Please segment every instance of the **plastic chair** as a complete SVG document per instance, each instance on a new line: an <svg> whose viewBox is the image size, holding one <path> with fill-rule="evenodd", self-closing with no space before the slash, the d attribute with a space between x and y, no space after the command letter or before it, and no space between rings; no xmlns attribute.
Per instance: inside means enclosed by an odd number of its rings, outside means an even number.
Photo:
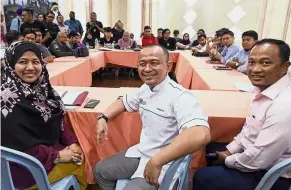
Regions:
<svg viewBox="0 0 291 190"><path fill-rule="evenodd" d="M267 190L271 189L273 185L276 181L283 173L289 169L291 169L291 158L289 158L277 164L270 169L264 176L261 180L259 184L257 186L255 190ZM289 189L290 190L291 190L291 185Z"/></svg>
<svg viewBox="0 0 291 190"><path fill-rule="evenodd" d="M176 160L173 162L167 171L161 185L160 184L159 190L170 190L170 186L172 185L173 179L178 169L179 169L178 181L178 185L177 190L188 190L188 169L192 156L191 154ZM123 189L130 180L126 179L122 179L124 180L118 180L116 186L115 190L123 190ZM183 164L181 168L178 167L182 164Z"/></svg>
<svg viewBox="0 0 291 190"><path fill-rule="evenodd" d="M49 183L46 172L42 164L35 158L25 153L8 148L2 146L0 147L1 153L1 189L10 190L15 190L15 188L12 179L10 169L9 162L13 162L21 165L25 167L30 171L33 176L35 180L39 190L67 190L71 188L72 186L75 190L79 190L80 188L76 179L75 176L71 175L66 177L59 181L51 185Z"/></svg>

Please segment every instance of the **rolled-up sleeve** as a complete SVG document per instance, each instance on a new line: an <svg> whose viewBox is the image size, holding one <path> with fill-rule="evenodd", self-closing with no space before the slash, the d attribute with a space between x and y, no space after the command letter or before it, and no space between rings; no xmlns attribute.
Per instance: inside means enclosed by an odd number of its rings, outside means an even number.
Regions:
<svg viewBox="0 0 291 190"><path fill-rule="evenodd" d="M138 110L139 108L139 103L140 89L136 90L135 92L127 94L122 98L122 100L127 112L134 112Z"/></svg>
<svg viewBox="0 0 291 190"><path fill-rule="evenodd" d="M291 147L290 129L291 117L291 104L286 103L286 105L281 104L270 107L266 114L266 119L261 129L255 142L252 146L247 148L244 152L231 155L226 158L225 163L229 168L235 168L245 172L249 172L261 170L270 168L281 156L287 149Z"/></svg>
<svg viewBox="0 0 291 190"><path fill-rule="evenodd" d="M197 99L193 93L189 91L184 91L177 99L174 104L174 111L175 117L178 123L178 125L180 132L191 127L196 126L204 126L209 128L208 119L208 117L202 114L202 110L197 100Z"/></svg>

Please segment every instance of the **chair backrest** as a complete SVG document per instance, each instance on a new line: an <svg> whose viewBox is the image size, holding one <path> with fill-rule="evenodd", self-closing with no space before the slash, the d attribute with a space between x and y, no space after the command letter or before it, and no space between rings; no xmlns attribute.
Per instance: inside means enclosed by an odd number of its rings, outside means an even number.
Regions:
<svg viewBox="0 0 291 190"><path fill-rule="evenodd" d="M14 190L15 188L12 179L11 175L9 162L13 162L23 166L27 168L31 173L33 176L35 180L39 190L51 190L47 176L44 168L42 164L35 158L27 154L8 148L2 146L0 147L1 153L1 189L10 190Z"/></svg>
<svg viewBox="0 0 291 190"><path fill-rule="evenodd" d="M169 190L171 185L172 185L173 179L178 169L180 170L180 172L178 178L179 179L178 190L188 190L188 170L192 155L190 154L186 156L176 160L173 162L167 171L161 184L159 188L159 190Z"/></svg>
<svg viewBox="0 0 291 190"><path fill-rule="evenodd" d="M255 190L267 190L271 189L271 188L276 181L283 173L289 169L291 169L291 158L289 158L277 164L270 169L264 176L261 180L259 184L257 186ZM291 185L290 188L291 190Z"/></svg>

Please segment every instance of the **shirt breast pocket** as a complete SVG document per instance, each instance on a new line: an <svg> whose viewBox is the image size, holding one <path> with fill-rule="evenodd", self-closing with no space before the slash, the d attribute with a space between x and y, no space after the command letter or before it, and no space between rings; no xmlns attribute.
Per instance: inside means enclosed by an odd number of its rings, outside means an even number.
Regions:
<svg viewBox="0 0 291 190"><path fill-rule="evenodd" d="M248 116L246 121L246 125L248 132L251 137L256 138L258 135L263 126L263 122L262 121L257 119L253 116Z"/></svg>

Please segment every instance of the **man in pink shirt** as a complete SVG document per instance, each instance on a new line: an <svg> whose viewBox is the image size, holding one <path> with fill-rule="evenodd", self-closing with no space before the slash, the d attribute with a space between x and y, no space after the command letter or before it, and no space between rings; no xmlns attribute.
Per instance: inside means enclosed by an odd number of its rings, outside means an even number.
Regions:
<svg viewBox="0 0 291 190"><path fill-rule="evenodd" d="M197 171L193 178L193 190L254 190L268 169L280 162L291 157L291 67L287 75L288 68L290 64L289 60L290 56L290 47L283 41L272 39L263 39L255 44L251 51L247 70L248 76L254 86L256 86L256 94L250 106L248 115L242 130L234 139L231 143L226 146L226 150L221 152L216 152L218 159L215 166L203 168ZM272 190L288 190L291 185L291 169L282 175L273 185Z"/></svg>

